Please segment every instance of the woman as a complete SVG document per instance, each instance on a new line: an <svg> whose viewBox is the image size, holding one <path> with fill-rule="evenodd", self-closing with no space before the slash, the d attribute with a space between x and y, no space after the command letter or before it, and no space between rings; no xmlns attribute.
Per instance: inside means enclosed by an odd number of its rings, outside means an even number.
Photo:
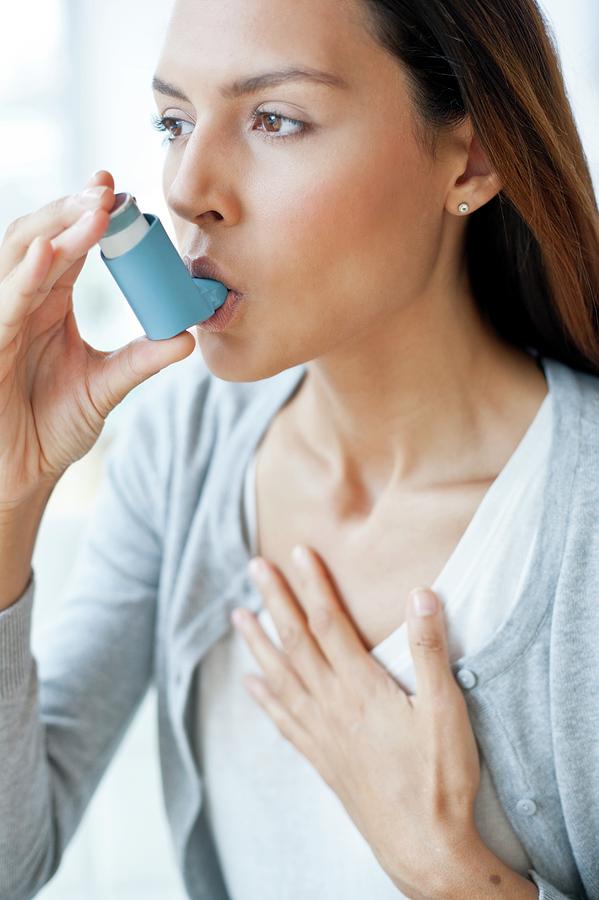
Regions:
<svg viewBox="0 0 599 900"><path fill-rule="evenodd" d="M596 642L593 449L599 440L597 297L599 250L596 201L553 47L534 0L436 0L429 2L235 0L228 4L176 0L154 81L158 127L168 133L164 186L180 250L193 274L215 277L242 294L227 322L215 317L195 331L207 374L195 355L170 370L116 442L67 596L38 661L39 683L27 640L35 584L30 554L47 498L64 469L92 445L109 410L140 381L192 352L185 333L151 348L145 339L107 355L82 343L72 319L70 292L86 252L105 231L115 185L109 172L96 173L92 184L106 188L82 225L71 197L14 224L2 247L5 350L23 390L6 400L0 529L5 581L0 612L2 797L14 813L1 817L0 897L31 896L51 877L152 676L158 687L163 789L177 857L189 896L201 898L599 897L595 820L599 813L593 676L599 676ZM419 595L438 602L421 616L407 600ZM250 557L264 560L265 581L248 572ZM294 546L308 548L306 569L291 559ZM246 625L232 628L230 614L244 606ZM36 439L18 443L24 416Z"/></svg>

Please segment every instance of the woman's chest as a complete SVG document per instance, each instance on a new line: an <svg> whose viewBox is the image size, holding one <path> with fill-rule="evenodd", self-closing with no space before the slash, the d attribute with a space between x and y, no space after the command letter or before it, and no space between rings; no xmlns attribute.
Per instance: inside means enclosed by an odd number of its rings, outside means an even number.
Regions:
<svg viewBox="0 0 599 900"><path fill-rule="evenodd" d="M345 609L369 651L404 623L406 603L410 589L420 585L432 586L456 548L491 482L463 486L459 489L399 494L388 502L384 511L371 516L345 514L341 517L334 511L340 504L302 471L298 462L281 459L260 447L256 461L254 491L257 553L279 568L301 605L300 585L291 552L296 543L306 544L318 553Z"/></svg>

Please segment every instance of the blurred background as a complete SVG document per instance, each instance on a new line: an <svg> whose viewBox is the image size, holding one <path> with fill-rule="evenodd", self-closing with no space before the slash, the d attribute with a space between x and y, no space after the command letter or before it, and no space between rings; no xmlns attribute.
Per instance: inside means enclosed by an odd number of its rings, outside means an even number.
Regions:
<svg viewBox="0 0 599 900"><path fill-rule="evenodd" d="M0 64L0 235L13 219L26 214L63 195L79 191L96 169L108 169L115 177L117 191L127 190L137 197L142 211L157 214L174 243L174 233L162 193L163 136L151 127L151 114L156 111L150 86L173 0L21 0L0 5L0 33L4 35ZM185 895L174 861L162 803L158 763L155 693L151 688L94 797L54 879L38 896L45 900L181 900ZM134 390L108 417L102 436L92 450L63 476L47 506L33 557L37 585L32 638L34 651L73 565L83 524L102 476L105 452L142 391L151 389L159 374ZM599 0L545 0L540 4L549 21L561 57L568 90L597 190L599 194ZM75 292L75 313L82 337L98 349L113 350L144 332L101 261L98 246L89 254Z"/></svg>

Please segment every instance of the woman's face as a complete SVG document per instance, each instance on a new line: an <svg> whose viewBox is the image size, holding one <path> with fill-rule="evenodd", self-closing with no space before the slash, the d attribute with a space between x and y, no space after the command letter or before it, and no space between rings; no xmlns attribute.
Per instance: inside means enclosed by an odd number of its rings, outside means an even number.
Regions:
<svg viewBox="0 0 599 900"><path fill-rule="evenodd" d="M425 292L440 244L446 191L456 173L441 158L433 163L417 143L413 131L413 114L400 64L371 39L360 17L365 14L358 0L177 0L155 74L180 89L189 101L155 91L158 114L180 120L169 125L174 139L166 151L163 186L182 256L210 256L244 296L235 318L223 332L211 333L195 328L206 366L218 377L231 381L254 381L335 351L362 352L391 330L402 328L402 313ZM304 80L291 80L236 97L224 98L218 90L233 81L292 66L322 70L345 82L345 88Z"/></svg>

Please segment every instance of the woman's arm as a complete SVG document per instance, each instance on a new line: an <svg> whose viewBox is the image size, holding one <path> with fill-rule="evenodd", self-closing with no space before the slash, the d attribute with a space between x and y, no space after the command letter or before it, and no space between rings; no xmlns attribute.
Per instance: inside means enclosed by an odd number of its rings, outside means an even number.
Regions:
<svg viewBox="0 0 599 900"><path fill-rule="evenodd" d="M39 651L33 657L30 642L31 615L35 592L35 571L23 594L0 615L0 900L24 900L35 895L57 870L64 853L101 778L145 694L152 672L156 597L161 561L161 487L166 479L159 463L151 422L160 412L148 410L143 417L137 409L109 451L103 476L65 595L57 606L56 616L40 636Z"/></svg>

